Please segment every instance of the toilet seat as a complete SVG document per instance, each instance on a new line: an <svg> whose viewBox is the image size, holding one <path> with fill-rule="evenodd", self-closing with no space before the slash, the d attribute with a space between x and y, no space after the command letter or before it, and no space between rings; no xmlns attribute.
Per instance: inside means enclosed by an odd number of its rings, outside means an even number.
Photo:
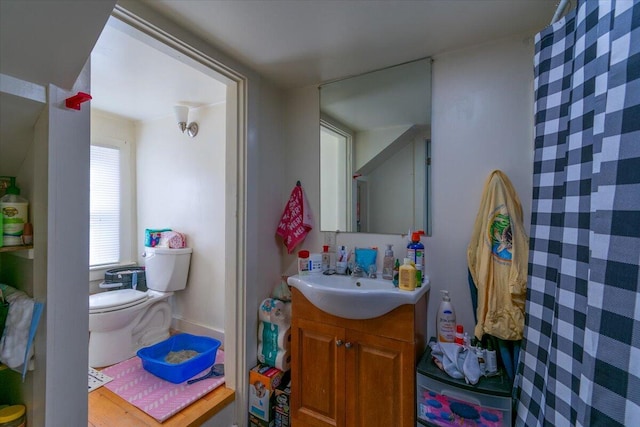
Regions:
<svg viewBox="0 0 640 427"><path fill-rule="evenodd" d="M123 290L110 291L98 293L90 296L89 299L89 313L99 313L118 310L134 306L145 302L150 296L145 292L132 289L121 289Z"/></svg>

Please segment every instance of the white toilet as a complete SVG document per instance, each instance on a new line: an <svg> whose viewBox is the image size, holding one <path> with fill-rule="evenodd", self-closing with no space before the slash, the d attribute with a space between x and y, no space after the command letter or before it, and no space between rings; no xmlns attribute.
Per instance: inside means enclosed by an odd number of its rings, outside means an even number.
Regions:
<svg viewBox="0 0 640 427"><path fill-rule="evenodd" d="M89 296L89 367L101 367L111 365L133 357L139 349L156 343L168 338L172 318L169 298L173 293L186 287L192 249L188 248L177 249L145 247L145 274L148 290L144 292L132 289L124 289L99 293Z"/></svg>

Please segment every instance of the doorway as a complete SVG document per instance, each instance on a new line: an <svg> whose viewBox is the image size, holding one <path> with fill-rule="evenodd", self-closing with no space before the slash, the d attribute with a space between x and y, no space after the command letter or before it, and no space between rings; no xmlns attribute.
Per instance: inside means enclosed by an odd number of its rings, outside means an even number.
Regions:
<svg viewBox="0 0 640 427"><path fill-rule="evenodd" d="M187 244L193 251L187 288L174 296L173 309L175 327L186 332L213 336L223 341L226 364L226 386L235 390L243 368L235 362L243 358L245 344L235 338L243 328L244 308L239 297L244 286L244 267L238 254L244 250L242 239L244 216L244 172L243 168L245 128L245 78L212 59L116 7L92 55L92 141L97 134L96 142L115 140L126 143L131 156L131 209L120 216L130 220L128 239L123 246L123 263L142 263L144 229L167 227L187 234ZM193 138L180 131L173 115L174 104L190 106L189 121L198 121L199 133ZM112 58L129 72L106 71L101 68ZM99 281L105 267L92 269L93 279ZM120 43L117 47L104 41ZM127 53L124 49L141 49ZM154 66L152 59L162 61Z"/></svg>

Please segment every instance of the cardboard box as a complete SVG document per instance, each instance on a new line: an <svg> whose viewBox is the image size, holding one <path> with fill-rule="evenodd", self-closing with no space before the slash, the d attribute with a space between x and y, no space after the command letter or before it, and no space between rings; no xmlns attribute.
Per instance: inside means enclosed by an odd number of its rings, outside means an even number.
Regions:
<svg viewBox="0 0 640 427"><path fill-rule="evenodd" d="M283 382L275 391L273 402L274 419L275 423L274 427L290 427L290 405L291 383L289 382L285 385Z"/></svg>
<svg viewBox="0 0 640 427"><path fill-rule="evenodd" d="M255 415L251 413L249 413L249 427L274 427L274 420L268 421L263 420L259 418Z"/></svg>
<svg viewBox="0 0 640 427"><path fill-rule="evenodd" d="M272 427L273 416L272 397L277 387L281 384L284 374L284 372L276 368L263 364L259 364L250 370L249 381L249 415L253 415L259 419L267 422L267 424L259 425L261 427Z"/></svg>

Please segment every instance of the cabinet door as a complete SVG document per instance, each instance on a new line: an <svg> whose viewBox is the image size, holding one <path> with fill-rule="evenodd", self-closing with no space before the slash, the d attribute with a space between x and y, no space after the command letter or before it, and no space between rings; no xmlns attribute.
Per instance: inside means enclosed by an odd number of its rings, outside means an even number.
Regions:
<svg viewBox="0 0 640 427"><path fill-rule="evenodd" d="M292 327L292 380L291 409L294 427L311 427L344 426L345 397L344 390L344 348L342 342L344 335L344 329L329 325L313 322L303 319L294 319Z"/></svg>
<svg viewBox="0 0 640 427"><path fill-rule="evenodd" d="M414 403L415 371L415 357L412 343L400 341L348 330L346 337L345 359L346 363L347 427L392 426L415 426Z"/></svg>

